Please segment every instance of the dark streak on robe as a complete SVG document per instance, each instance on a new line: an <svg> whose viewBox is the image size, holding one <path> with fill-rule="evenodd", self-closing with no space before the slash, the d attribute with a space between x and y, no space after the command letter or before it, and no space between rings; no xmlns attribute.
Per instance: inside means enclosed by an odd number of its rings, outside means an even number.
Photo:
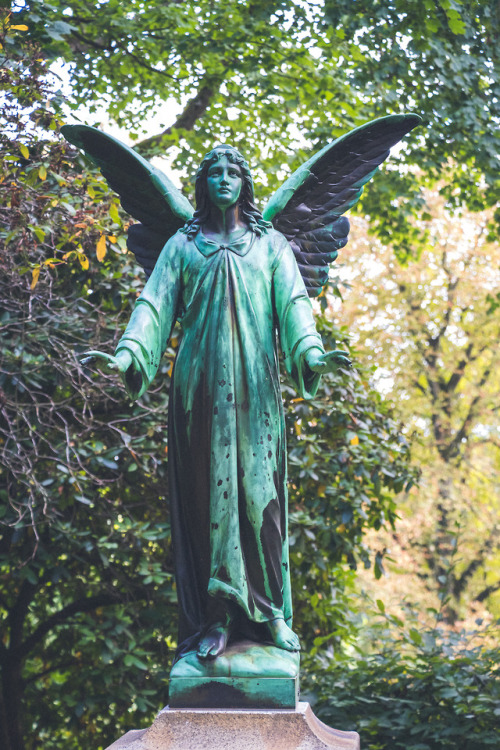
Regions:
<svg viewBox="0 0 500 750"><path fill-rule="evenodd" d="M173 372L169 411L169 483L177 586L181 613L178 643L190 646L206 624L210 603L220 598L234 602L245 628L258 632L264 622L280 617L291 625L292 614L288 557L286 466L284 417L280 392L276 333L278 333L286 367L303 398L314 394L320 378L305 365L305 351L315 347L324 350L313 320L311 305L290 246L279 232L270 230L260 237L249 231L229 246L220 246L198 233L193 240L180 231L167 243L139 300L116 351L127 347L135 361L125 378L130 395L139 398L153 378L177 317L182 322L183 334Z"/></svg>

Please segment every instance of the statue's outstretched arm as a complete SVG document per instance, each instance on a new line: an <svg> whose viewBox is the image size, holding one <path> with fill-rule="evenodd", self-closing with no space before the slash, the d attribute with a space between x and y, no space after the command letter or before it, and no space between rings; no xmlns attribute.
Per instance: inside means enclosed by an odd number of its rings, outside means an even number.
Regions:
<svg viewBox="0 0 500 750"><path fill-rule="evenodd" d="M107 363L107 367L110 369L116 369L121 373L125 373L133 363L133 359L131 353L125 349L121 349L115 356L98 350L93 350L85 353L82 359L80 360L82 364L87 365L95 359L104 359Z"/></svg>
<svg viewBox="0 0 500 750"><path fill-rule="evenodd" d="M336 349L328 352L323 352L318 348L310 348L305 354L305 359L309 368L315 372L322 374L329 372L334 372L340 368L349 369L352 365L351 361L345 351Z"/></svg>

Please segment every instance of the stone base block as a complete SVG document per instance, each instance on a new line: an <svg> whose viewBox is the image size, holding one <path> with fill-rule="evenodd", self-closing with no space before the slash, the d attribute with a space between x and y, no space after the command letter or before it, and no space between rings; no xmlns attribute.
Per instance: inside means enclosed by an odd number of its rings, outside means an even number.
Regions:
<svg viewBox="0 0 500 750"><path fill-rule="evenodd" d="M173 709L168 707L162 710L150 728L143 730L132 730L110 746L107 750L328 750L360 750L359 735L355 732L332 729L315 717L308 703L300 702L295 710L218 709Z"/></svg>
<svg viewBox="0 0 500 750"><path fill-rule="evenodd" d="M215 708L219 709L232 708L278 708L295 709L298 699L300 656L298 652L289 652L274 646L244 641L229 646L224 653L215 660L200 660L194 652L189 652L175 663L171 670L169 684L169 708Z"/></svg>

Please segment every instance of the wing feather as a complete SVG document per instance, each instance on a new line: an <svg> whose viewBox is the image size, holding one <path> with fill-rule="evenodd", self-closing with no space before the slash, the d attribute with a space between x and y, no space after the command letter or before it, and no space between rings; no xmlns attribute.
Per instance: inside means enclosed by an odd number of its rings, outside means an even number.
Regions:
<svg viewBox="0 0 500 750"><path fill-rule="evenodd" d="M141 223L130 226L128 234L127 245L149 276L166 241L192 217L194 212L192 205L164 173L152 165L135 151L117 139L95 128L84 125L66 125L61 128L61 132L68 141L84 151L87 155L99 168L112 190L118 193L123 209Z"/></svg>
<svg viewBox="0 0 500 750"><path fill-rule="evenodd" d="M290 242L310 296L318 296L328 279L328 265L336 259L339 249L347 243L350 222L342 215L359 200L365 184L371 179L394 145L422 120L417 114L383 116L344 135L325 147L306 162L282 185L270 199L263 212L264 218L272 223Z"/></svg>

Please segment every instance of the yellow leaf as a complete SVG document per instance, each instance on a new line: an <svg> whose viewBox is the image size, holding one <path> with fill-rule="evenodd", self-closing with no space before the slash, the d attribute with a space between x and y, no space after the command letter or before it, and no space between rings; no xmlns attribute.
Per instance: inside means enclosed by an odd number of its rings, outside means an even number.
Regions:
<svg viewBox="0 0 500 750"><path fill-rule="evenodd" d="M79 253L78 256L82 269L84 270L88 269L89 265L89 260L87 256L83 253Z"/></svg>
<svg viewBox="0 0 500 750"><path fill-rule="evenodd" d="M21 31L27 31L29 26L22 24L19 25L14 25L10 26L10 29Z"/></svg>
<svg viewBox="0 0 500 750"><path fill-rule="evenodd" d="M108 238L111 243L115 244L117 241L117 237L113 235L109 235Z"/></svg>
<svg viewBox="0 0 500 750"><path fill-rule="evenodd" d="M37 285L40 273L40 267L38 267L33 269L32 276L32 281L30 287L33 290L36 286Z"/></svg>
<svg viewBox="0 0 500 750"><path fill-rule="evenodd" d="M20 146L20 151L22 155L25 159L28 159L29 157L29 150L27 146L23 144L23 145Z"/></svg>
<svg viewBox="0 0 500 750"><path fill-rule="evenodd" d="M359 443L359 438L357 435L353 435L355 436L350 440L350 444L353 445L358 445Z"/></svg>
<svg viewBox="0 0 500 750"><path fill-rule="evenodd" d="M43 165L41 165L38 171L38 174L41 180L43 181L46 179L47 175L47 171L45 166Z"/></svg>
<svg viewBox="0 0 500 750"><path fill-rule="evenodd" d="M109 210L109 214L114 223L120 223L120 220L117 206L116 204L112 204Z"/></svg>
<svg viewBox="0 0 500 750"><path fill-rule="evenodd" d="M101 235L97 243L96 248L96 253L98 261L102 262L105 256L107 251L106 246L106 235Z"/></svg>

